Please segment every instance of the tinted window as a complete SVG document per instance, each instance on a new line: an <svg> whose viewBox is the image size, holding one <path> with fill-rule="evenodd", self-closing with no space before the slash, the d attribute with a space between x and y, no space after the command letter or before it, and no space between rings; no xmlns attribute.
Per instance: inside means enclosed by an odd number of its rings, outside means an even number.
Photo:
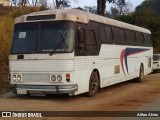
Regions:
<svg viewBox="0 0 160 120"><path fill-rule="evenodd" d="M95 34L93 30L86 30L85 33L85 39L86 43L85 41L86 45L86 50L87 54L92 54L97 53L97 45L96 38Z"/></svg>
<svg viewBox="0 0 160 120"><path fill-rule="evenodd" d="M74 39L74 27L75 27L73 22L63 21L45 21L41 22L37 22L21 23L15 25L14 29L14 33L11 51L11 54L26 54L39 53L48 52L46 53L55 52L71 52L73 51Z"/></svg>
<svg viewBox="0 0 160 120"><path fill-rule="evenodd" d="M126 30L125 32L126 34L126 38L127 44L132 45L136 45L136 37L134 32L130 30Z"/></svg>
<svg viewBox="0 0 160 120"><path fill-rule="evenodd" d="M147 34L144 34L144 37L146 45L151 46L152 46L151 35Z"/></svg>
<svg viewBox="0 0 160 120"><path fill-rule="evenodd" d="M107 40L105 32L105 28L104 25L100 25L99 30L99 32L100 40L106 43Z"/></svg>
<svg viewBox="0 0 160 120"><path fill-rule="evenodd" d="M105 30L107 39L107 43L113 43L113 36L111 27L105 27Z"/></svg>
<svg viewBox="0 0 160 120"><path fill-rule="evenodd" d="M138 45L144 45L144 41L145 43L144 39L143 34L138 32L136 32L136 40Z"/></svg>
<svg viewBox="0 0 160 120"><path fill-rule="evenodd" d="M54 19L55 19L56 16L54 15L40 15L38 16L29 16L27 17L27 21L40 20Z"/></svg>
<svg viewBox="0 0 160 120"><path fill-rule="evenodd" d="M14 27L14 32L12 45L11 49L11 53L14 54L18 54L31 53L35 53L36 47L36 41L38 37L37 36L39 25L38 23L19 23L21 24L16 24Z"/></svg>
<svg viewBox="0 0 160 120"><path fill-rule="evenodd" d="M41 24L41 28L39 36L38 47L38 52L58 52L56 51L61 52L71 52L73 50L74 36L74 30L70 28L69 29L69 25L70 27L74 24L73 23L57 22L42 22Z"/></svg>
<svg viewBox="0 0 160 120"><path fill-rule="evenodd" d="M96 41L94 31L88 30L86 30L86 45L89 46L96 46Z"/></svg>
<svg viewBox="0 0 160 120"><path fill-rule="evenodd" d="M125 35L124 30L117 28L113 28L113 32L115 43L120 44L125 44L126 40L125 42Z"/></svg>

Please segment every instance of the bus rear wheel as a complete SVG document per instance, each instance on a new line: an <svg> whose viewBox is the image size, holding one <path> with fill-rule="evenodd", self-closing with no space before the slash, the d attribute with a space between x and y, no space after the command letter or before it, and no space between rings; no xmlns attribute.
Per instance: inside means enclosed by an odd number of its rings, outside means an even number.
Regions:
<svg viewBox="0 0 160 120"><path fill-rule="evenodd" d="M142 82L142 81L144 77L144 69L142 64L140 67L139 73L139 77L138 78L137 77L135 81L139 83Z"/></svg>
<svg viewBox="0 0 160 120"><path fill-rule="evenodd" d="M91 97L95 96L98 92L99 88L99 83L100 85L99 80L99 79L96 71L93 71L90 78L89 87L89 92L88 90L87 96Z"/></svg>

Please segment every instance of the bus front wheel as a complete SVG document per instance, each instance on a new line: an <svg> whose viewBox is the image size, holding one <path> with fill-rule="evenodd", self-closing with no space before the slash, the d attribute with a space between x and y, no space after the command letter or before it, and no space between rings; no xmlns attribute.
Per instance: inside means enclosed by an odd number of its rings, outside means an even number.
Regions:
<svg viewBox="0 0 160 120"><path fill-rule="evenodd" d="M91 97L95 96L98 92L99 88L99 83L100 85L99 80L99 79L96 71L93 71L90 78L89 87L89 92L88 90L87 96Z"/></svg>

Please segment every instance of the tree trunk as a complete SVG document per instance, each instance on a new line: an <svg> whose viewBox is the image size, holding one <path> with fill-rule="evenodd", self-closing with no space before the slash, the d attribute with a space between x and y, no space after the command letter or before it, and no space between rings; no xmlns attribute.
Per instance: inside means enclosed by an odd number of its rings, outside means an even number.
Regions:
<svg viewBox="0 0 160 120"><path fill-rule="evenodd" d="M106 0L97 0L97 11L98 15L104 16L105 14L106 4Z"/></svg>
<svg viewBox="0 0 160 120"><path fill-rule="evenodd" d="M36 0L35 2L35 6L37 6L37 2L39 1Z"/></svg>

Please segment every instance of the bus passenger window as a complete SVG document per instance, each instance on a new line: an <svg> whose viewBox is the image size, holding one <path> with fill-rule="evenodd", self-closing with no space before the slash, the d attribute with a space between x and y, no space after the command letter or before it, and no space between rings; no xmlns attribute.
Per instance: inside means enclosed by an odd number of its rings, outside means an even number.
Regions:
<svg viewBox="0 0 160 120"><path fill-rule="evenodd" d="M133 31L129 30L125 30L126 38L127 44L130 45L136 45L136 40L135 33Z"/></svg>
<svg viewBox="0 0 160 120"><path fill-rule="evenodd" d="M103 41L101 42L105 44L107 41L105 30L105 28L103 24L99 25L99 33L100 41Z"/></svg>
<svg viewBox="0 0 160 120"><path fill-rule="evenodd" d="M114 40L116 44L122 45L126 44L125 37L125 35L124 30L116 28L113 28L113 30Z"/></svg>
<svg viewBox="0 0 160 120"><path fill-rule="evenodd" d="M85 39L86 53L89 54L93 54L97 53L97 49L98 51L97 46L96 37L94 31L92 30L86 30L85 33Z"/></svg>
<svg viewBox="0 0 160 120"><path fill-rule="evenodd" d="M138 45L144 45L144 41L145 43L144 39L143 34L139 32L136 32L136 40Z"/></svg>
<svg viewBox="0 0 160 120"><path fill-rule="evenodd" d="M107 43L108 43L112 44L113 42L113 36L111 27L105 27L106 34L107 38Z"/></svg>
<svg viewBox="0 0 160 120"><path fill-rule="evenodd" d="M148 46L152 46L151 35L147 34L144 34L145 42L146 45Z"/></svg>

